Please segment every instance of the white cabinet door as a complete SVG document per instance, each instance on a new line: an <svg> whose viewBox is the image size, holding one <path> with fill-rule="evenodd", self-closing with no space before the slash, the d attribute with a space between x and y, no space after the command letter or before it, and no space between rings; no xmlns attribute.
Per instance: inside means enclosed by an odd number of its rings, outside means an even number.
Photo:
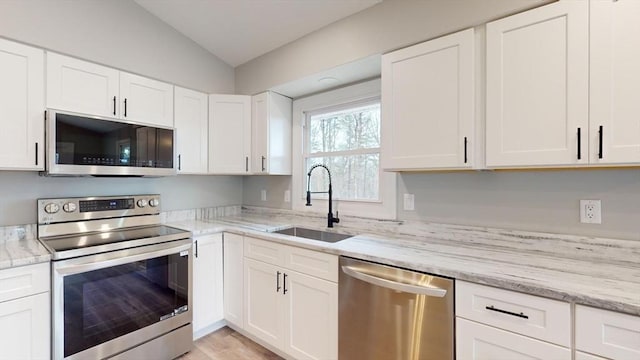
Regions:
<svg viewBox="0 0 640 360"><path fill-rule="evenodd" d="M575 356L575 360L607 360L604 358L600 357L585 353L578 351L576 351Z"/></svg>
<svg viewBox="0 0 640 360"><path fill-rule="evenodd" d="M285 323L284 318L283 283L283 277L282 270L273 265L245 258L244 266L245 286L245 314L244 330L273 346L279 348L283 348L285 331L284 330Z"/></svg>
<svg viewBox="0 0 640 360"><path fill-rule="evenodd" d="M615 1L599 1L591 1L590 22L590 140L591 148L589 154L591 163L602 164L639 163L640 159L640 103L637 98L640 91L640 52L638 37L640 30L640 2L635 0Z"/></svg>
<svg viewBox="0 0 640 360"><path fill-rule="evenodd" d="M588 162L588 46L589 29L588 24L589 3L585 1L562 1L511 16L486 24L487 43L486 146L486 162L488 167L511 167L550 166L584 164Z"/></svg>
<svg viewBox="0 0 640 360"><path fill-rule="evenodd" d="M223 313L223 246L222 233L218 234L208 235L194 238L193 282L193 325L194 337L199 337L207 333L208 328L224 318Z"/></svg>
<svg viewBox="0 0 640 360"><path fill-rule="evenodd" d="M0 125L3 129L0 133L0 169L35 170L44 170L44 112L45 108L44 97L44 54L42 50L5 40L0 39Z"/></svg>
<svg viewBox="0 0 640 360"><path fill-rule="evenodd" d="M0 303L0 348L0 359L4 360L23 359L50 359L50 299L49 292L47 292Z"/></svg>
<svg viewBox="0 0 640 360"><path fill-rule="evenodd" d="M608 358L623 360L635 360L640 359L640 317L580 305L576 305L575 312L575 345L576 349Z"/></svg>
<svg viewBox="0 0 640 360"><path fill-rule="evenodd" d="M243 277L244 267L243 236L230 233L224 233L224 317L226 321L242 329L244 318L243 314L244 308L244 275Z"/></svg>
<svg viewBox="0 0 640 360"><path fill-rule="evenodd" d="M119 72L114 69L53 53L47 52L46 60L47 64L47 107L57 109L99 116L112 117L118 116Z"/></svg>
<svg viewBox="0 0 640 360"><path fill-rule="evenodd" d="M252 97L252 171L256 174L291 175L292 109L292 99L273 92L265 92Z"/></svg>
<svg viewBox="0 0 640 360"><path fill-rule="evenodd" d="M571 360L572 354L570 349L551 344L506 331L463 319L457 317L456 322L456 359L462 360Z"/></svg>
<svg viewBox="0 0 640 360"><path fill-rule="evenodd" d="M468 168L473 166L473 154L471 150L475 144L474 133L475 110L474 95L474 29L470 29L383 55L382 60L382 84L383 168L397 170L439 169L444 168Z"/></svg>
<svg viewBox="0 0 640 360"><path fill-rule="evenodd" d="M285 317L286 321L285 351L296 359L307 359L311 360L332 359L338 359L338 284L330 282L296 272L285 270L286 278L284 285L286 292L284 297L286 313Z"/></svg>
<svg viewBox="0 0 640 360"><path fill-rule="evenodd" d="M120 115L121 118L128 120L167 127L173 127L174 123L173 118L173 85L144 77L123 72L120 72L120 96L122 109Z"/></svg>
<svg viewBox="0 0 640 360"><path fill-rule="evenodd" d="M251 139L251 97L243 95L215 95L209 95L209 172L217 174L246 174L250 173Z"/></svg>
<svg viewBox="0 0 640 360"><path fill-rule="evenodd" d="M203 174L207 173L208 160L207 156L208 150L207 146L208 136L208 107L207 105L208 99L206 94L191 90L179 87L175 87L175 119L177 156L178 172L186 174Z"/></svg>

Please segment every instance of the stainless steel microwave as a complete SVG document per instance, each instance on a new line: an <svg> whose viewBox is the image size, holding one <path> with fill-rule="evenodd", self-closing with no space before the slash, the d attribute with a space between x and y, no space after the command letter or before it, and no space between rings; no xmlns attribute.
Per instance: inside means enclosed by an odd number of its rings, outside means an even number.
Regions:
<svg viewBox="0 0 640 360"><path fill-rule="evenodd" d="M176 174L174 163L175 141L175 130L171 128L147 125L134 122L79 114L48 109L47 113L46 136L47 143L46 162L46 175L66 175L79 176L83 175L102 176L167 176Z"/></svg>

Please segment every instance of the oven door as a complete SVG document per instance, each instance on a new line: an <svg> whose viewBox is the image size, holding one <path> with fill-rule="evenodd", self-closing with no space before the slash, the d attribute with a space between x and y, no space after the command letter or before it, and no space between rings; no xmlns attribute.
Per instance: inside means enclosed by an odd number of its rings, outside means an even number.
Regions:
<svg viewBox="0 0 640 360"><path fill-rule="evenodd" d="M54 359L101 359L121 352L191 323L192 319L192 279L191 238L176 241L52 262L53 291L52 298L54 343L53 348Z"/></svg>

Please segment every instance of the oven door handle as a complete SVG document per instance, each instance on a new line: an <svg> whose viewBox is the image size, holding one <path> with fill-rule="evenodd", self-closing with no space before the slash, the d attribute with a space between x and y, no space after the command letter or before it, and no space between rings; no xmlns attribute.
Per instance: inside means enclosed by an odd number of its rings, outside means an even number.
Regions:
<svg viewBox="0 0 640 360"><path fill-rule="evenodd" d="M97 261L74 265L62 266L56 269L56 272L64 276L76 274L125 264L157 257L178 253L182 253L184 251L190 251L192 247L191 241L190 243L164 249L133 255Z"/></svg>

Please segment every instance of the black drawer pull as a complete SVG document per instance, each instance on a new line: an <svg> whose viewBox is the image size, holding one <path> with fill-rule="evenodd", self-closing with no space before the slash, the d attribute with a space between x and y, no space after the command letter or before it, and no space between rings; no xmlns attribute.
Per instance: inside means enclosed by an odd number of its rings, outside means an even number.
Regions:
<svg viewBox="0 0 640 360"><path fill-rule="evenodd" d="M598 158L601 159L603 158L603 126L599 126L599 143Z"/></svg>
<svg viewBox="0 0 640 360"><path fill-rule="evenodd" d="M467 151L467 147L468 141L467 137L464 137L464 163L466 164L468 162Z"/></svg>
<svg viewBox="0 0 640 360"><path fill-rule="evenodd" d="M580 160L581 158L581 128L577 128L577 159Z"/></svg>
<svg viewBox="0 0 640 360"><path fill-rule="evenodd" d="M497 312L514 316L526 319L527 319L529 318L530 317L521 312L519 314L505 310L499 309L492 306L486 306L485 309Z"/></svg>
<svg viewBox="0 0 640 360"><path fill-rule="evenodd" d="M283 273L283 294L284 296L287 292L287 289L286 284L287 274L285 273Z"/></svg>

